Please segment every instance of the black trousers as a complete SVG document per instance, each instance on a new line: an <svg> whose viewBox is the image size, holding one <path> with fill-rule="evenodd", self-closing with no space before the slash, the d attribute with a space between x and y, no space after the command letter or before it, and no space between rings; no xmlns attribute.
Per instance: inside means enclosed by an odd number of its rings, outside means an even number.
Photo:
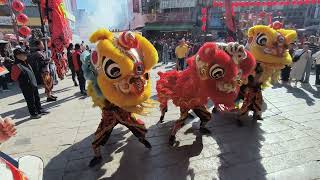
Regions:
<svg viewBox="0 0 320 180"><path fill-rule="evenodd" d="M291 70L291 67L289 66L284 66L286 67L282 69L281 72L281 80L285 81L289 81L290 74Z"/></svg>
<svg viewBox="0 0 320 180"><path fill-rule="evenodd" d="M179 70L183 70L184 68L185 58L178 58L179 68Z"/></svg>
<svg viewBox="0 0 320 180"><path fill-rule="evenodd" d="M82 70L81 70L77 72L76 72L79 84L80 90L81 92L85 91L86 79L85 81L84 75Z"/></svg>
<svg viewBox="0 0 320 180"><path fill-rule="evenodd" d="M28 86L24 85L25 86L20 86L21 89L25 99L27 103L27 105L30 115L34 115L42 113L41 112L41 106L40 99L39 95L38 88L31 85Z"/></svg>
<svg viewBox="0 0 320 180"><path fill-rule="evenodd" d="M4 88L2 89L4 90L8 89L7 83L8 81L7 82L7 78L4 74L4 76L0 76L0 87Z"/></svg>
<svg viewBox="0 0 320 180"><path fill-rule="evenodd" d="M318 64L315 66L316 76L316 82L315 83L316 85L320 85L320 64Z"/></svg>
<svg viewBox="0 0 320 180"><path fill-rule="evenodd" d="M75 77L76 79L76 73L73 67L69 67L69 68L71 71L72 75L72 79L74 83L77 83Z"/></svg>

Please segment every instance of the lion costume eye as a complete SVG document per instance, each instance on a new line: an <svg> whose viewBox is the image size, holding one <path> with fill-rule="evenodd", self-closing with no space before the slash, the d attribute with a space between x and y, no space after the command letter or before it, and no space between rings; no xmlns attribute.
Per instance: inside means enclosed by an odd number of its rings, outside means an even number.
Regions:
<svg viewBox="0 0 320 180"><path fill-rule="evenodd" d="M216 64L214 65L210 68L209 73L210 77L214 79L219 79L223 77L225 73L223 68L222 68L218 65Z"/></svg>
<svg viewBox="0 0 320 180"><path fill-rule="evenodd" d="M261 33L260 35L260 32L257 36L256 41L257 44L261 46L265 46L267 42L267 36L265 34Z"/></svg>
<svg viewBox="0 0 320 180"><path fill-rule="evenodd" d="M105 61L106 57L103 57L103 65L104 71L108 78L112 79L116 79L120 77L121 75L120 66L112 60L110 59L106 60Z"/></svg>

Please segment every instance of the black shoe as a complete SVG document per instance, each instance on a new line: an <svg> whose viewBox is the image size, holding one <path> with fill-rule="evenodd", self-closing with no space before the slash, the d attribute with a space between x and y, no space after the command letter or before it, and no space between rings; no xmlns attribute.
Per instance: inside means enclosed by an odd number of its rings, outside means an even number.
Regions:
<svg viewBox="0 0 320 180"><path fill-rule="evenodd" d="M200 127L200 129L199 129L202 134L211 134L211 131L208 129L204 127Z"/></svg>
<svg viewBox="0 0 320 180"><path fill-rule="evenodd" d="M159 123L163 123L164 122L163 119L164 121L164 116L162 115L160 118Z"/></svg>
<svg viewBox="0 0 320 180"><path fill-rule="evenodd" d="M57 100L57 99L50 97L48 97L47 100L47 102L52 102Z"/></svg>
<svg viewBox="0 0 320 180"><path fill-rule="evenodd" d="M38 113L38 114L45 115L51 113L45 110L40 110Z"/></svg>
<svg viewBox="0 0 320 180"><path fill-rule="evenodd" d="M80 91L81 95L86 96L87 96L87 95L86 91L82 91L81 93Z"/></svg>
<svg viewBox="0 0 320 180"><path fill-rule="evenodd" d="M174 145L176 141L176 137L172 135L171 135L169 139L169 145L172 146Z"/></svg>
<svg viewBox="0 0 320 180"><path fill-rule="evenodd" d="M74 86L76 86L77 88L78 85L75 81Z"/></svg>
<svg viewBox="0 0 320 180"><path fill-rule="evenodd" d="M51 95L51 98L57 99L57 96L55 96Z"/></svg>
<svg viewBox="0 0 320 180"><path fill-rule="evenodd" d="M39 114L35 114L37 115L31 115L30 118L33 119L40 119L41 117L41 115Z"/></svg>
<svg viewBox="0 0 320 180"><path fill-rule="evenodd" d="M262 120L264 119L260 116L262 115L254 115L253 118L254 121L261 120Z"/></svg>
<svg viewBox="0 0 320 180"><path fill-rule="evenodd" d="M145 145L146 148L151 149L152 147L150 143L145 139L139 139L140 142Z"/></svg>
<svg viewBox="0 0 320 180"><path fill-rule="evenodd" d="M102 157L101 156L99 157L95 157L90 161L89 166L91 168L97 165L98 163L99 165L102 161Z"/></svg>

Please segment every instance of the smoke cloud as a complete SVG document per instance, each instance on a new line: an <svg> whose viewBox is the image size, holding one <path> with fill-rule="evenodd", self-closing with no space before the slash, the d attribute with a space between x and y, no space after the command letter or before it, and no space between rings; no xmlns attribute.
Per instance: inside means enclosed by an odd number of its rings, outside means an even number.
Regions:
<svg viewBox="0 0 320 180"><path fill-rule="evenodd" d="M82 17L79 22L76 23L80 25L79 26L80 37L83 39L88 39L89 35L95 31L99 28L118 29L122 30L128 28L129 21L128 0L94 0L96 1L88 0L78 0L81 1L86 1L90 3L90 8L86 9L87 13L86 17ZM93 4L91 3L96 2Z"/></svg>

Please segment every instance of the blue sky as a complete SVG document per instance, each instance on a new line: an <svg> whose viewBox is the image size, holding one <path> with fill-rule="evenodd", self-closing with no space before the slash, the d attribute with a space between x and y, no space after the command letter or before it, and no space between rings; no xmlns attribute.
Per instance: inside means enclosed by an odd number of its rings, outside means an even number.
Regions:
<svg viewBox="0 0 320 180"><path fill-rule="evenodd" d="M96 3L92 3L94 2L91 0L77 0L77 3L78 9L85 9L89 12L91 12L89 13L93 12L96 7Z"/></svg>

